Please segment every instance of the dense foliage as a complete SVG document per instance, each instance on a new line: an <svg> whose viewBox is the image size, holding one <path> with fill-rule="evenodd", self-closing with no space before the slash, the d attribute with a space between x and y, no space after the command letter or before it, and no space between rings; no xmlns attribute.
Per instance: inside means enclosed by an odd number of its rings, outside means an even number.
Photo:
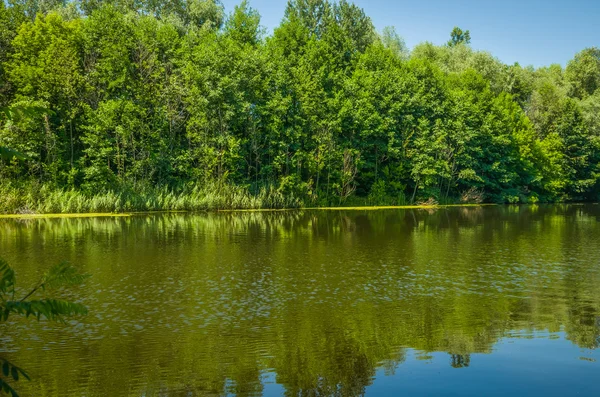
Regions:
<svg viewBox="0 0 600 397"><path fill-rule="evenodd" d="M0 146L26 154L26 161L6 160L1 163L0 211L67 211L177 209L335 205L344 203L391 204L429 202L516 202L597 200L600 192L600 49L591 48L580 51L565 69L558 65L538 69L503 64L487 52L474 51L469 45L471 33L455 27L447 45L420 44L410 52L392 27L378 34L363 11L348 1L290 0L280 26L266 38L257 12L244 0L228 17L217 0L77 0L11 0L0 3L0 106L49 110L15 120L1 119Z"/></svg>

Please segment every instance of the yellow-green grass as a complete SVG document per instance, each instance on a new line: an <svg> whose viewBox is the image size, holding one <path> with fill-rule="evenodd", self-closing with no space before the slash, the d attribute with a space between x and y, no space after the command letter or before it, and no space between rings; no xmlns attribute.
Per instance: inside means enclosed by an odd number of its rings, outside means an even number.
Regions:
<svg viewBox="0 0 600 397"><path fill-rule="evenodd" d="M52 218L78 218L101 217L127 217L133 215L132 213L67 213L65 214L60 213L56 214L0 214L0 219L29 219Z"/></svg>
<svg viewBox="0 0 600 397"><path fill-rule="evenodd" d="M64 213L42 214L0 214L0 219L38 219L61 218L81 218L104 217L125 217L145 215L169 213L181 213L186 214L202 212L281 212L305 210L316 211L371 211L401 209L440 209L454 207L475 207L494 206L497 204L451 204L449 205L416 205L394 206L366 206L362 207L358 206L350 207L315 207L299 208L277 209L228 209L209 211L154 211L138 212L116 213Z"/></svg>
<svg viewBox="0 0 600 397"><path fill-rule="evenodd" d="M330 207L306 207L282 209L231 209L215 210L218 212L270 212L293 211L304 210L327 211L375 211L380 210L403 209L440 209L454 207L475 207L496 206L497 204L457 204L435 205L414 205L392 206L372 206Z"/></svg>

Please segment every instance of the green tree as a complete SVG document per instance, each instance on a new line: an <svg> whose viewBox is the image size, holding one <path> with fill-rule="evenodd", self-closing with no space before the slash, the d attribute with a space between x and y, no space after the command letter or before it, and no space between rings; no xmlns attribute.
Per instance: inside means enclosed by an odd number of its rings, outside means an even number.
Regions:
<svg viewBox="0 0 600 397"><path fill-rule="evenodd" d="M454 27L450 34L451 37L447 44L449 47L456 46L462 44L470 44L471 38L469 29L464 31L462 29L458 27Z"/></svg>
<svg viewBox="0 0 600 397"><path fill-rule="evenodd" d="M7 66L9 78L16 90L16 98L21 101L37 104L50 108L53 112L53 117L46 117L45 131L37 131L47 136L37 138L40 145L34 149L37 153L36 160L42 162L47 172L45 176L59 181L70 171L74 170L77 153L80 149L77 144L80 132L77 127L77 119L81 113L81 99L83 88L83 80L80 59L82 41L81 32L81 20L66 22L56 14L52 13L46 16L38 16L33 23L24 23L13 41L14 52ZM22 131L27 135L35 131ZM55 161L56 158L64 161Z"/></svg>
<svg viewBox="0 0 600 397"><path fill-rule="evenodd" d="M403 39L399 36L394 27L390 26L386 26L383 30L380 37L383 45L395 54L402 59L408 59L409 55L409 51Z"/></svg>
<svg viewBox="0 0 600 397"><path fill-rule="evenodd" d="M0 144L28 156L26 162L3 162L2 175L20 198L24 191L42 191L39 204L49 192L69 189L84 196L117 194L133 207L162 207L145 196L185 195L216 183L220 191L244 191L244 197L293 197L292 202L325 205L346 200L375 203L375 196L387 203L428 200L457 201L471 190L488 201L563 200L592 200L597 194L598 133L597 106L598 50L593 48L580 52L564 70L560 65L538 68L506 65L489 53L470 48L470 32L455 28L447 45L419 44L410 52L393 28L386 28L378 36L366 12L347 0L289 0L283 22L266 38L258 14L245 0L227 17L217 0L117 0L47 1L18 0L0 3L0 106L8 108L49 108L47 112L2 121ZM177 206L192 207L189 200L179 200Z"/></svg>
<svg viewBox="0 0 600 397"><path fill-rule="evenodd" d="M584 50L576 54L573 60L569 61L565 73L565 78L571 85L572 96L583 99L594 94L600 87L600 48L592 47Z"/></svg>
<svg viewBox="0 0 600 397"><path fill-rule="evenodd" d="M260 16L258 12L250 7L247 0L243 0L240 4L235 6L233 14L227 20L225 24L226 33L230 35L235 40L241 43L247 43L251 45L256 45L261 41L262 30L260 24Z"/></svg>

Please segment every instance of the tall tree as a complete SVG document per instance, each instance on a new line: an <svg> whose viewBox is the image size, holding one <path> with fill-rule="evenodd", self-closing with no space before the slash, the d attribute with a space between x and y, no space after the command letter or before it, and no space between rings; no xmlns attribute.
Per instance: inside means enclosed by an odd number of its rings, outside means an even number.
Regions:
<svg viewBox="0 0 600 397"><path fill-rule="evenodd" d="M450 47L459 45L460 44L470 44L471 38L470 31L468 30L463 31L462 29L458 27L454 27L450 34L451 37L447 44Z"/></svg>
<svg viewBox="0 0 600 397"><path fill-rule="evenodd" d="M600 87L600 48L592 47L584 50L576 54L573 60L569 61L565 73L565 78L571 84L572 96L582 99L594 94Z"/></svg>
<svg viewBox="0 0 600 397"><path fill-rule="evenodd" d="M409 51L404 41L396 31L394 27L390 26L386 26L383 30L381 34L381 40L384 46L395 54L402 59L408 59L409 55Z"/></svg>

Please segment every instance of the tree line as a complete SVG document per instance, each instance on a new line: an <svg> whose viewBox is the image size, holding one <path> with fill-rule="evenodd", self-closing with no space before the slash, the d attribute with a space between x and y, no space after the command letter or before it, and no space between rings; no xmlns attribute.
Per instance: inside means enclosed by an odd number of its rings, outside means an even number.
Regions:
<svg viewBox="0 0 600 397"><path fill-rule="evenodd" d="M410 51L393 27L378 33L363 10L347 1L289 0L282 23L268 36L260 25L260 15L244 0L227 16L218 0L10 0L0 3L0 107L7 109L36 109L16 118L0 117L0 146L25 154L26 160L14 159L0 163L1 197L14 196L15 208L23 204L22 196L42 202L51 194L69 191L88 197L124 191L132 195L160 190L182 196L203 186L241 191L250 197L271 197L259 206L367 204L401 204L427 202L497 202L512 203L598 200L600 193L600 48L583 49L568 64L537 68L504 64L489 53L470 48L470 32L455 27L447 44L440 45L424 42Z"/></svg>

